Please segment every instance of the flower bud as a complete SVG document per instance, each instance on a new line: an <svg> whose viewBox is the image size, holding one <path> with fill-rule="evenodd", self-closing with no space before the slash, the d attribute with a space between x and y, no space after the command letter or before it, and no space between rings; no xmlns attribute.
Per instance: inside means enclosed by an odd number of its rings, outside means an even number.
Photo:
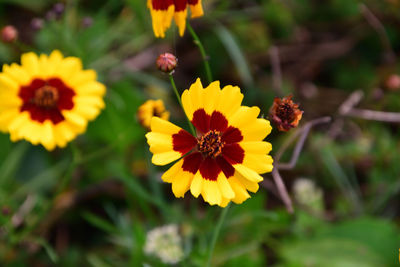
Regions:
<svg viewBox="0 0 400 267"><path fill-rule="evenodd" d="M275 125L279 131L288 131L292 128L297 127L300 120L301 120L303 112L299 109L299 105L294 103L291 95L288 96L281 99L276 97L272 106L270 109L270 114L269 116L271 120Z"/></svg>
<svg viewBox="0 0 400 267"><path fill-rule="evenodd" d="M1 33L1 38L4 43L11 43L16 41L18 37L18 31L15 27L11 25L6 25L8 26L3 27Z"/></svg>
<svg viewBox="0 0 400 267"><path fill-rule="evenodd" d="M161 54L157 59L156 64L158 69L163 72L170 74L174 71L177 65L177 59L173 54L169 53L163 53L165 54Z"/></svg>
<svg viewBox="0 0 400 267"><path fill-rule="evenodd" d="M389 76L386 81L386 87L390 90L399 90L400 88L400 76L396 74L393 74Z"/></svg>

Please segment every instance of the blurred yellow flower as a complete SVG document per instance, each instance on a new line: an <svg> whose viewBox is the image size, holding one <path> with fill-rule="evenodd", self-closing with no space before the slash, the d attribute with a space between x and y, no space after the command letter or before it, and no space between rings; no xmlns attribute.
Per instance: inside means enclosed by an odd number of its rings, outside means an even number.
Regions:
<svg viewBox="0 0 400 267"><path fill-rule="evenodd" d="M39 56L32 52L23 54L21 58L21 65L14 63L10 65L4 65L0 77L0 130L9 133L12 141L24 139L35 145L41 144L48 150L52 150L56 147L64 147L79 134L83 133L86 129L88 121L96 118L104 106L103 96L106 90L104 85L96 81L96 72L92 70L83 70L81 59L74 57L64 57L57 49L48 56L43 54Z"/></svg>
<svg viewBox="0 0 400 267"><path fill-rule="evenodd" d="M203 10L201 2L203 0L148 0L148 7L151 13L153 29L155 36L159 38L165 38L165 32L171 25L172 19L174 19L179 29L180 36L183 36L186 26L187 10L189 5L191 12L191 18L199 17L203 15Z"/></svg>
<svg viewBox="0 0 400 267"><path fill-rule="evenodd" d="M179 159L161 178L166 182L172 184L172 191L176 197L183 197L189 189L193 196L197 197L201 194L204 200L210 204L224 207L231 201L239 204L250 197L248 191L257 192L259 187L258 183L264 179L259 174L270 172L273 167L273 158L267 154L272 150L271 144L262 140L272 131L269 121L258 117L261 110L257 107L241 106L243 97L238 87L228 86L221 89L219 82L214 82L204 89L199 79L189 89L184 91L182 95L182 102L186 115L196 128L197 133L196 137L168 121L155 117L151 120L151 131L146 136L153 156L152 161L155 165L165 165Z"/></svg>
<svg viewBox="0 0 400 267"><path fill-rule="evenodd" d="M137 115L139 122L144 128L149 129L150 129L151 119L153 116L158 117L165 120L169 120L170 114L165 108L163 101L159 99L160 100L149 100L147 101L138 108Z"/></svg>

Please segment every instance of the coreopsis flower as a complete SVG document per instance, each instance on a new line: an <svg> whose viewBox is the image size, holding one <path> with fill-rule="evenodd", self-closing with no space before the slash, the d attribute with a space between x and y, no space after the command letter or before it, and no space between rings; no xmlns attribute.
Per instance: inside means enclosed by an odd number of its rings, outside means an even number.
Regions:
<svg viewBox="0 0 400 267"><path fill-rule="evenodd" d="M146 238L146 242L144 248L145 253L149 255L153 255L159 258L163 263L168 264L176 264L182 260L184 256L183 245L182 239L179 233L177 225L166 225L161 227L158 227L148 232Z"/></svg>
<svg viewBox="0 0 400 267"><path fill-rule="evenodd" d="M299 105L294 103L290 94L289 96L282 98L275 97L274 102L270 110L269 116L271 120L278 129L280 131L288 131L292 128L297 127L302 117L303 111L299 110Z"/></svg>
<svg viewBox="0 0 400 267"><path fill-rule="evenodd" d="M52 150L56 147L64 147L79 134L83 133L86 129L88 121L97 117L104 105L103 96L105 92L105 86L96 81L96 72L92 70L83 70L81 59L74 57L64 57L57 49L48 56L43 54L39 56L31 52L23 54L21 58L21 65L14 63L10 65L5 64L0 75L0 131L8 132L12 141L24 139L35 145L41 144L48 150Z"/></svg>
<svg viewBox="0 0 400 267"><path fill-rule="evenodd" d="M155 116L165 120L169 120L170 114L165 108L163 101L159 99L160 100L149 100L147 101L138 108L137 115L139 122L144 128L149 129L150 129L151 119Z"/></svg>
<svg viewBox="0 0 400 267"><path fill-rule="evenodd" d="M180 36L183 36L186 26L187 10L189 5L191 12L191 18L199 17L203 15L203 10L201 2L203 0L148 0L148 7L150 11L152 19L153 30L156 37L165 38L165 31L170 27L173 17L179 29Z"/></svg>
<svg viewBox="0 0 400 267"><path fill-rule="evenodd" d="M177 198L183 197L188 190L196 197L202 195L203 199L210 204L225 207L230 201L241 203L250 197L248 191L257 192L259 182L263 180L260 174L272 171L273 160L268 154L272 148L271 144L262 140L270 133L271 129L269 121L258 117L261 110L257 107L240 106L243 98L238 87L226 86L221 90L219 82L214 82L204 89L199 79L182 94L182 103L187 116L196 129L196 136L165 120L155 117L151 120L151 132L146 135L153 156L152 162L157 165L165 165L179 159L169 170L161 176L164 181L172 184L172 191Z"/></svg>

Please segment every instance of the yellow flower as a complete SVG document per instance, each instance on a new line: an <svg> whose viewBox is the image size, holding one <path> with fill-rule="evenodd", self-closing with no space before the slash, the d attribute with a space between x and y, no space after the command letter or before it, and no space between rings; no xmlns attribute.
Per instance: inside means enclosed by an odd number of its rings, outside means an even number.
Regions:
<svg viewBox="0 0 400 267"><path fill-rule="evenodd" d="M271 144L262 140L270 133L271 129L269 121L258 117L261 110L257 107L240 106L243 98L238 87L226 86L221 91L219 82L214 82L204 89L199 79L182 94L182 103L186 114L195 127L197 132L196 137L175 125L159 118L153 117L151 123L151 131L146 136L153 156L152 162L157 165L165 165L179 159L161 178L166 182L172 184L172 191L176 197L183 197L189 189L193 196L197 197L201 194L204 200L210 204L224 207L231 201L239 204L250 197L248 191L255 192L259 189L258 183L264 179L259 175L271 171L273 160L268 154L272 148Z"/></svg>
<svg viewBox="0 0 400 267"><path fill-rule="evenodd" d="M169 119L170 114L165 108L164 104L162 100L148 100L138 108L137 117L139 121L140 124L147 129L150 129L151 119L151 118L155 116L165 120Z"/></svg>
<svg viewBox="0 0 400 267"><path fill-rule="evenodd" d="M186 25L187 11L188 5L191 10L191 18L199 17L203 15L203 10L201 2L203 0L148 0L148 7L150 10L152 19L153 29L155 36L163 38L165 37L165 31L170 27L173 17L179 29L180 36L183 36L185 29Z"/></svg>
<svg viewBox="0 0 400 267"><path fill-rule="evenodd" d="M92 70L83 70L81 59L74 57L64 57L57 49L48 56L43 54L39 56L31 52L23 54L21 58L21 65L14 63L10 65L4 65L0 77L0 131L9 132L12 142L24 139L35 145L41 144L48 150L52 150L56 147L65 147L67 143L86 130L87 122L97 117L104 105L103 96L105 92L105 86L96 81L96 72Z"/></svg>

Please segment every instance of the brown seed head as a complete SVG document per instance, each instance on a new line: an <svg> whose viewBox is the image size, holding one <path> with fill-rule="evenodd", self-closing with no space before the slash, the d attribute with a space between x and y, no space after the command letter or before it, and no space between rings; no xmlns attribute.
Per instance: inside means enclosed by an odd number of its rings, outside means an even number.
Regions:
<svg viewBox="0 0 400 267"><path fill-rule="evenodd" d="M292 128L297 127L302 117L303 111L299 110L299 105L294 103L292 100L292 95L282 98L275 98L272 106L270 110L270 114L269 116L271 120L275 125L279 131L288 131Z"/></svg>
<svg viewBox="0 0 400 267"><path fill-rule="evenodd" d="M11 25L6 25L8 26L3 27L1 31L1 40L5 43L11 43L17 40L18 36L18 31L15 27Z"/></svg>
<svg viewBox="0 0 400 267"><path fill-rule="evenodd" d="M156 64L158 69L163 72L170 74L174 71L177 65L177 59L173 54L169 53L163 53L165 54L161 54L157 59Z"/></svg>

